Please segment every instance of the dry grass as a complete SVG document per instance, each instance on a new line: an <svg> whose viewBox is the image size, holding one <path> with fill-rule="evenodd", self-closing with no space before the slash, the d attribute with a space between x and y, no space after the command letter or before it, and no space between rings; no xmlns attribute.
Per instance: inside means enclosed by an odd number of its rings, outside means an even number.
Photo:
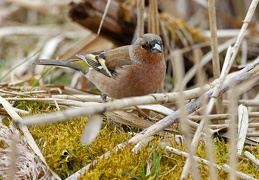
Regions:
<svg viewBox="0 0 259 180"><path fill-rule="evenodd" d="M144 179L234 179L258 179L259 152L258 147L259 107L259 56L259 31L255 24L259 20L258 7L258 0L237 2L233 0L225 1L210 1L196 0L191 2L178 0L150 1L150 7L146 10L150 15L146 22L148 32L160 33L164 42L167 71L165 80L158 93L152 95L114 100L108 99L108 103L101 103L97 90L83 77L77 72L63 68L36 67L31 64L38 58L70 58L76 53L84 51L89 52L116 47L118 43L103 36L102 32L98 35L73 23L66 16L69 7L65 1L57 0L47 4L42 0L30 3L26 0L13 1L5 0L0 3L0 37L1 41L0 52L0 101L1 105L0 138L0 179ZM144 28L143 0L125 1L123 5L123 14L128 17L134 12L138 15L135 35L143 34ZM91 137L92 142L87 145L81 143L82 136L89 133L85 128L86 123L98 137ZM148 121L141 117L135 109L135 105L150 115L153 121ZM93 115L103 113L106 118L100 119ZM102 26L108 25L104 19ZM115 5L112 0L109 5Z"/></svg>

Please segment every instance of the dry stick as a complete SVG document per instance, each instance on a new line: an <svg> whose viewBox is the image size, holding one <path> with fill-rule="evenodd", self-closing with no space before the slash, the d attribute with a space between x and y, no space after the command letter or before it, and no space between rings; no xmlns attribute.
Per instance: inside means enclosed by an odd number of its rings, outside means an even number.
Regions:
<svg viewBox="0 0 259 180"><path fill-rule="evenodd" d="M148 31L149 33L160 34L159 31L159 17L158 8L158 4L157 0L149 0L149 14L148 18L149 16L148 23Z"/></svg>
<svg viewBox="0 0 259 180"><path fill-rule="evenodd" d="M258 132L254 133L248 133L247 132L246 137L259 137L259 136ZM257 125L257 127L258 127L258 126Z"/></svg>
<svg viewBox="0 0 259 180"><path fill-rule="evenodd" d="M54 99L54 98L61 103L65 101L69 101L74 102L72 101L78 102L84 104L86 102L97 103L101 101L100 96L96 97L93 94L93 97L86 95L85 97L80 95L53 95L50 97L45 97L41 95L40 97L26 97L22 98L16 97L10 97L6 98L6 100L15 101L25 101L46 102L51 103ZM23 96L18 94L17 96Z"/></svg>
<svg viewBox="0 0 259 180"><path fill-rule="evenodd" d="M62 99L58 99L54 97L52 98L6 98L6 100L13 101L25 101L38 102L42 102L50 104L55 104L56 102L60 105L72 106L79 107L84 107L89 106L95 104L99 104L101 103L93 102L84 102L72 100Z"/></svg>
<svg viewBox="0 0 259 180"><path fill-rule="evenodd" d="M209 115L208 118L210 120L217 119L221 120L225 120L229 118L230 118L231 115L229 114L211 114L213 115ZM195 115L191 115L187 116L188 119L195 120L200 120L204 117L203 116ZM259 112L249 112L248 115L250 117L259 117ZM224 125L227 126L229 125L226 124L219 124L215 125L210 125L210 127L217 128L219 125L219 127ZM259 124L259 123L249 123L249 127L254 127L250 124Z"/></svg>
<svg viewBox="0 0 259 180"><path fill-rule="evenodd" d="M213 70L214 79L219 78L220 74L220 70L219 55L217 50L218 46L217 35L217 30L216 15L215 4L215 0L209 0L208 3L209 20L210 24L211 38L211 47L213 56L212 60ZM216 101L217 113L223 113L222 98L223 97L219 97Z"/></svg>
<svg viewBox="0 0 259 180"><path fill-rule="evenodd" d="M18 124L20 129L24 134L24 136L26 139L29 145L34 151L46 166L52 174L56 179L60 179L60 177L54 172L50 169L46 162L46 161L37 145L34 140L27 127L20 124ZM0 95L0 102L5 109L12 118L14 122L15 123L24 121L23 120L13 109L9 102L8 102L3 98Z"/></svg>
<svg viewBox="0 0 259 180"><path fill-rule="evenodd" d="M193 176L191 177L195 180L196 179L200 179L200 177L197 168L198 167L196 163L193 158L194 152L192 148L191 147L191 143L190 128L188 123L187 123L185 107L185 99L183 95L183 91L185 86L182 82L181 84L183 78L184 72L183 74L184 69L183 64L183 59L181 54L178 50L176 53L174 53L176 61L173 61L173 66L176 67L174 73L174 77L178 86L179 94L178 98L176 102L179 108L180 113L179 117L180 121L180 127L183 134L185 138L187 148L190 155L190 161L191 161L193 166L191 168Z"/></svg>
<svg viewBox="0 0 259 180"><path fill-rule="evenodd" d="M72 94L69 95L65 94L61 94L59 95L52 95L51 97L55 98L66 99L75 100L84 102L88 101L95 102L101 102L100 95L88 95ZM109 99L108 100L109 102Z"/></svg>
<svg viewBox="0 0 259 180"><path fill-rule="evenodd" d="M144 9L145 7L144 0L137 0L137 32L136 30L137 34L137 38L138 37L144 34Z"/></svg>
<svg viewBox="0 0 259 180"><path fill-rule="evenodd" d="M253 111L257 111L257 107L249 107L249 111L252 112ZM255 100L257 100L258 102L259 98L259 92L254 99ZM257 83L255 83L255 86L259 86L259 79ZM244 106L248 106L250 105L246 105ZM259 77L258 76L258 78L259 78ZM244 104L243 103L243 105L244 105ZM258 105L259 107L259 104Z"/></svg>
<svg viewBox="0 0 259 180"><path fill-rule="evenodd" d="M238 37L236 42L233 48L233 53L231 57L229 66L227 68L226 74L228 73L233 63L238 52L238 50L245 35L245 32L250 22L255 11L257 5L259 1L259 0L254 0L252 1L245 18Z"/></svg>
<svg viewBox="0 0 259 180"><path fill-rule="evenodd" d="M257 82L258 76L253 76L253 78L251 78L247 81L246 81L242 84L238 86L238 92L233 93L231 94L235 94L237 98L240 94L242 94L247 91L250 86L247 84L253 84L256 80ZM197 145L205 123L205 119L207 118L203 118L195 134L193 140L192 145L191 147L196 149L197 147ZM189 159L189 162L185 164L185 166L183 172L185 176L188 172L190 168L190 164L191 162ZM213 98L212 98L209 103L207 110L207 112L211 111L213 103L214 103ZM215 97L217 92L218 91L214 91L212 97ZM233 118L233 111L230 116L231 117ZM217 87L216 85L215 90L217 90L218 85ZM231 102L234 102L234 100L231 100ZM233 165L237 163L232 163ZM235 138L230 138L233 139L237 139ZM257 65L257 69L259 68ZM231 80L230 83L232 83ZM233 126L234 125L230 126L233 127ZM224 67L223 70L225 69ZM206 113L205 116L207 115ZM234 81L233 83L235 83ZM237 99L236 97L235 99ZM234 114L236 114L235 112Z"/></svg>
<svg viewBox="0 0 259 180"><path fill-rule="evenodd" d="M246 106L259 106L259 101L257 100L239 100L239 104L240 103Z"/></svg>
<svg viewBox="0 0 259 180"><path fill-rule="evenodd" d="M207 157L210 163L209 166L209 174L210 174L214 175L210 177L212 180L216 180L218 179L218 175L216 170L214 166L213 165L215 162L214 150L213 141L211 137L211 134L213 134L213 132L208 126L208 113L207 115L205 110L204 112L205 108L202 112L205 122L204 131L206 134L205 138L206 144ZM198 83L199 87L202 87L204 82L205 82L206 77L205 73L202 68L203 67L199 67L197 72L198 78ZM203 102L202 107L206 107L207 106L206 101L204 98L204 92L201 97ZM194 151L195 153L195 150Z"/></svg>
<svg viewBox="0 0 259 180"><path fill-rule="evenodd" d="M259 160L253 155L249 152L247 151L245 151L244 154L247 158L251 160L258 168L259 166Z"/></svg>
<svg viewBox="0 0 259 180"><path fill-rule="evenodd" d="M230 128L231 150L230 162L232 169L236 169L236 167L235 167L237 163L236 160L236 141L233 141L237 139L236 136L236 126L235 128L236 123L234 123L235 118L236 119L237 103L237 97L247 91L251 86L247 85L250 84L254 84L255 81L258 81L258 76L254 76L254 78L251 78L250 81L246 81L238 86L236 89L239 91L231 92L234 91L232 86L232 91L228 94L232 95L231 97L230 104L232 108L230 116L231 118L230 124ZM232 179L236 179L235 175L236 174L232 173L231 176ZM195 144L191 147L196 147ZM195 139L196 137L196 133L194 138ZM202 123L203 122L199 123L202 124Z"/></svg>
<svg viewBox="0 0 259 180"><path fill-rule="evenodd" d="M222 71L220 78L220 80L214 89L212 93L211 98L206 109L204 114L204 118L202 119L198 128L197 128L191 144L191 148L192 146L194 153L198 145L199 140L204 128L206 120L206 117L210 114L212 110L217 97L219 96L220 90L221 87L224 80L224 78L222 79L223 74L224 76L224 70L227 68L223 68L226 67L228 62L229 62L230 53L230 49L229 47L226 57ZM187 176L191 166L191 161L190 157L188 157L185 164L181 175L181 179L185 179ZM202 95L202 100L204 100L203 96Z"/></svg>
<svg viewBox="0 0 259 180"><path fill-rule="evenodd" d="M199 126L196 130L195 134L193 138L191 146L194 152L195 152L196 149L201 135L203 131L207 118L207 117L210 113L211 112L217 97L219 96L220 88L221 87L224 80L222 77L226 68L223 68L226 67L228 62L229 62L230 52L230 48L228 48L228 50L224 64L220 78L219 82L218 83L214 89L211 96L212 97L209 102L204 114L204 118L201 121ZM188 157L185 164L181 175L181 179L185 179L187 176L191 166L191 161L190 157ZM202 102L205 103L204 101L204 97L202 95Z"/></svg>
<svg viewBox="0 0 259 180"><path fill-rule="evenodd" d="M229 161L231 169L229 179L232 180L236 180L237 178L236 170L237 168L237 162L236 158L237 152L237 145L236 147L237 140L236 142L237 136L237 125L236 121L237 117L237 100L238 96L234 89L238 89L236 88L234 83L231 83L231 89L229 92L229 93L228 97L230 101L229 108L229 113L231 114L229 131L230 147L230 152Z"/></svg>
<svg viewBox="0 0 259 180"><path fill-rule="evenodd" d="M209 127L212 129L216 129L229 128L230 126L230 124L219 124L215 125L210 125ZM249 123L248 128L258 128L259 127L259 123ZM259 135L258 133L247 133L247 137L251 136L255 136L258 137ZM256 117L258 117L257 115Z"/></svg>
<svg viewBox="0 0 259 180"><path fill-rule="evenodd" d="M75 109L67 109L63 111L45 114L43 115L45 116L40 115L36 115L28 116L24 118L24 122L20 123L28 125L39 124L57 122L66 121L64 120L69 120L69 118L73 118L79 116L84 116L101 113L103 112L116 110L123 109L123 108L135 105L141 105L159 103L161 104L166 103L170 103L175 102L177 97L180 93L156 93L158 94L153 94L144 96L125 98L117 100L116 100L106 103L96 105L92 105L87 107L83 107ZM202 92L201 90L202 88L195 88L195 89L184 91L183 93L186 99L193 99L199 97ZM216 79L213 83L206 84L203 88L205 90L208 90L214 87L214 83L215 85L217 81ZM53 98L49 99L49 100L53 101Z"/></svg>
<svg viewBox="0 0 259 180"><path fill-rule="evenodd" d="M155 124L144 130L129 140L129 143L134 144L147 137L150 136L154 135L159 132L163 130L167 127L174 123L178 122L179 116L179 110L178 110L161 120ZM230 82L235 82L233 83L239 84L244 81L248 80L250 78L259 74L259 58L257 58L254 62L237 73L235 77L228 79L224 82L222 86L219 90L219 94L217 95L221 95L227 91L228 91ZM197 98L191 102L186 105L186 110L187 114L189 114L200 108L202 102L201 98ZM207 102L211 97L215 88L206 92L204 96Z"/></svg>
<svg viewBox="0 0 259 180"><path fill-rule="evenodd" d="M215 150L213 140L211 135L213 131L208 127L208 114L207 116L205 112L205 122L204 131L206 134L205 138L206 142L206 145L207 157L209 161L209 174L213 176L210 176L210 179L215 180L219 179L218 178L218 172L217 172L215 167L213 165L215 162L215 156L214 154Z"/></svg>
<svg viewBox="0 0 259 180"><path fill-rule="evenodd" d="M185 152L179 150L168 146L165 147L166 150L171 152L175 154L183 156L187 158L189 157L189 154ZM242 179L256 180L256 179L245 174L241 172L237 172L239 171L236 172L238 177ZM214 163L215 164L211 164L217 168L217 169L222 170L223 170L229 173L231 171L225 163L224 166L221 166ZM203 164L209 165L211 163L207 160L196 156L194 156L195 160Z"/></svg>
<svg viewBox="0 0 259 180"><path fill-rule="evenodd" d="M102 18L97 32L97 36L99 36L103 23L107 13L110 6L111 0L108 0L106 4L106 5Z"/></svg>
<svg viewBox="0 0 259 180"><path fill-rule="evenodd" d="M224 88L224 84L222 85L233 63L236 56L241 43L248 25L253 15L257 4L258 0L251 3L250 7L246 16L242 27L239 35L232 51L231 53L229 48L228 50L220 77L220 80L218 84L214 89L212 93L212 97L209 102L208 106L206 109L206 114L210 114L211 111L213 106L216 99L219 95L221 86ZM205 120L203 119L200 124L197 130L196 131L194 138L193 137L192 147L196 149L198 142L204 126ZM189 171L191 165L190 164L191 162L189 158L188 158L183 169L183 171L181 177L186 178ZM230 51L230 60L228 57ZM234 81L232 82L228 82L231 83L237 83Z"/></svg>

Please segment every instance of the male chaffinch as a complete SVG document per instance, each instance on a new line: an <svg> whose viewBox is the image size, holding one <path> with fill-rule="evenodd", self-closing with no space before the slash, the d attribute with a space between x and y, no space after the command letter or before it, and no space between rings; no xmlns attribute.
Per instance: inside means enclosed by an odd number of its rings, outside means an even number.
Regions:
<svg viewBox="0 0 259 180"><path fill-rule="evenodd" d="M48 65L69 67L82 72L102 93L102 97L106 97L106 95L113 98L120 98L144 95L155 92L161 84L164 78L166 70L166 67L164 59L163 47L161 38L155 34L144 34L135 41L133 45L119 47L111 50L94 52L90 54L79 54L75 55L80 59L60 60L39 59L35 64L38 65Z"/></svg>

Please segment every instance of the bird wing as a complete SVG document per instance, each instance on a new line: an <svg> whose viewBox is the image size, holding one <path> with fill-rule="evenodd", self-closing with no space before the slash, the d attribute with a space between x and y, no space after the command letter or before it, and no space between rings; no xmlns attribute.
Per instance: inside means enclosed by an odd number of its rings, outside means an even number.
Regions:
<svg viewBox="0 0 259 180"><path fill-rule="evenodd" d="M105 75L109 77L116 75L116 68L125 66L126 65L131 65L132 63L129 56L129 46L122 46L124 47L119 47L111 50L105 51L100 51L89 54L77 54L77 57L86 61L92 68Z"/></svg>

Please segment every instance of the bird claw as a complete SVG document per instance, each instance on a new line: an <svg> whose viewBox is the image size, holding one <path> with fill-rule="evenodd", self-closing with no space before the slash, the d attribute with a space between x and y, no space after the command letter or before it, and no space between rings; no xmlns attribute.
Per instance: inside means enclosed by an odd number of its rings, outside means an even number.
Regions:
<svg viewBox="0 0 259 180"><path fill-rule="evenodd" d="M101 101L102 103L106 103L107 101L107 95L105 94L101 94L100 97L101 97Z"/></svg>

